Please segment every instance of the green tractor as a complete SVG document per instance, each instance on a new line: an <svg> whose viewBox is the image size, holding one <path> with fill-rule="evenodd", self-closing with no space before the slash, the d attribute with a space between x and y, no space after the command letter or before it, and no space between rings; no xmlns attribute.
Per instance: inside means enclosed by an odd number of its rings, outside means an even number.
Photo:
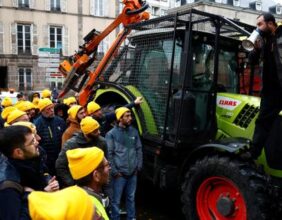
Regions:
<svg viewBox="0 0 282 220"><path fill-rule="evenodd" d="M168 15L128 26L132 31L125 44L103 70L93 89L93 95L89 99L93 99L106 109L113 109L118 106L125 105L138 96L144 97L144 103L137 109L133 109L136 124L142 137L144 157L143 175L162 189L177 188L181 190L182 209L186 219L192 220L196 219L207 220L211 219L224 220L242 220L277 219L275 212L270 212L271 208L278 210L279 204L279 182L282 175L282 170L275 169L268 164L267 155L263 152L258 161L242 159L240 155L247 151L250 146L260 102L258 97L242 94L246 90L253 90L254 85L247 89L249 78L245 76L248 72L251 80L260 75L247 64L247 54L241 46L240 37L247 36L255 28L217 15L191 10Z"/></svg>

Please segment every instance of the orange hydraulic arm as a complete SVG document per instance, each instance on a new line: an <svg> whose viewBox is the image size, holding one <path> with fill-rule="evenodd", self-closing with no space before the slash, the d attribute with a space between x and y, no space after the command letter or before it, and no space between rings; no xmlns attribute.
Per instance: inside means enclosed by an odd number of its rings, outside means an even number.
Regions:
<svg viewBox="0 0 282 220"><path fill-rule="evenodd" d="M124 26L142 21L143 20L147 20L149 18L149 14L147 12L143 12L148 8L148 5L140 0L123 0L124 7L121 13L103 32L99 33L94 29L84 38L85 42L80 48L78 52L71 57L72 61L65 60L59 65L59 70L66 78L64 83L63 90L58 97L64 96L70 89L79 92L88 77L90 78L81 92L79 98L79 103L84 106L86 103L90 94L92 86L94 85L96 79L105 67L117 49L125 39L128 34L130 33L130 29L124 29L118 36L105 55L102 59L94 72L88 71L87 68L92 64L95 59L95 57L99 43L116 28L122 23ZM74 86L80 81L80 85L77 87ZM81 80L78 79L83 76L85 77Z"/></svg>

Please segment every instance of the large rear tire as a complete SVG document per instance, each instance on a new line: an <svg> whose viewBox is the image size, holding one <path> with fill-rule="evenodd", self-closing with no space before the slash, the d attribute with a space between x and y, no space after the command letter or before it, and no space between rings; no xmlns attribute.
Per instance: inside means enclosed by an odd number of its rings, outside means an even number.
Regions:
<svg viewBox="0 0 282 220"><path fill-rule="evenodd" d="M214 220L268 220L267 201L268 196L265 176L258 173L254 167L248 163L227 157L214 156L206 157L196 162L187 173L182 188L182 195L181 199L183 204L183 211L186 219L193 220Z"/></svg>

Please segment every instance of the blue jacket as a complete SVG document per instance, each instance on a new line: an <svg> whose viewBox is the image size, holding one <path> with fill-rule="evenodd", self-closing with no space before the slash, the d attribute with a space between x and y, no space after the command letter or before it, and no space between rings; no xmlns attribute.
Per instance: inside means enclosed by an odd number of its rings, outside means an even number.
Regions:
<svg viewBox="0 0 282 220"><path fill-rule="evenodd" d="M23 219L30 219L28 216L27 193L23 191L23 186L27 186L36 190L43 190L45 186L47 186L50 176L46 175L46 168L44 164L44 151L39 147L40 153L40 157L27 160L18 160L10 158L8 159L4 156L0 154L0 219L10 220Z"/></svg>
<svg viewBox="0 0 282 220"><path fill-rule="evenodd" d="M21 212L26 211L23 207L23 189L21 185L20 184L20 176L16 169L14 167L9 161L6 157L0 154L0 219L11 220L16 220L21 218L22 220L22 216ZM4 186L4 184L8 181L14 185L7 186Z"/></svg>
<svg viewBox="0 0 282 220"><path fill-rule="evenodd" d="M16 169L14 167L4 155L0 154L0 184L4 181L8 180L11 181L15 182L20 184L20 176Z"/></svg>
<svg viewBox="0 0 282 220"><path fill-rule="evenodd" d="M142 146L138 132L135 128L131 126L124 128L116 126L107 133L106 137L106 141L108 149L108 159L111 164L111 172L113 176L119 173L127 176L131 175L136 171L142 170L143 159Z"/></svg>
<svg viewBox="0 0 282 220"><path fill-rule="evenodd" d="M62 137L63 134L66 129L66 124L63 119L57 116L53 118L46 118L41 115L36 119L34 123L37 129L37 133L41 138L40 142L40 146L45 150L47 155L47 159L46 163L50 173L52 176L55 172L55 162L61 149L61 145Z"/></svg>

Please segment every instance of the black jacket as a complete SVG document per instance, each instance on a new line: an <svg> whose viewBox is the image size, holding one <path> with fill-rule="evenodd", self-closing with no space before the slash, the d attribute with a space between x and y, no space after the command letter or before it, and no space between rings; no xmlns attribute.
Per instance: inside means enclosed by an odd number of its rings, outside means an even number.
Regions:
<svg viewBox="0 0 282 220"><path fill-rule="evenodd" d="M65 186L70 186L75 184L68 167L68 161L66 155L66 151L69 150L79 148L93 147L94 146L98 147L104 151L105 155L107 155L107 149L105 139L101 136L100 135L97 139L93 139L89 141L85 138L82 132L78 132L80 133L75 133L72 138L71 138L65 142L56 162L56 169L57 175L59 179L63 184Z"/></svg>
<svg viewBox="0 0 282 220"><path fill-rule="evenodd" d="M43 175L47 170L44 164L44 159L41 154L40 157L29 160L17 160L9 158L8 160L4 155L0 155L0 219L10 220L23 219L28 219L27 194L22 187L26 186L32 188L36 190L44 190L44 187L48 185L48 180L47 175Z"/></svg>
<svg viewBox="0 0 282 220"><path fill-rule="evenodd" d="M50 174L54 175L55 173L55 162L61 149L61 144L62 136L64 132L66 129L66 124L63 119L57 116L53 118L46 118L41 115L41 116L36 119L34 123L37 129L37 133L41 138L40 142L40 146L45 150L47 155L47 159L46 163L49 170Z"/></svg>
<svg viewBox="0 0 282 220"><path fill-rule="evenodd" d="M20 177L18 172L15 168L8 160L6 157L0 154L0 219L11 220L15 220L20 219L20 215L22 207L23 188L20 183Z"/></svg>
<svg viewBox="0 0 282 220"><path fill-rule="evenodd" d="M250 53L249 58L250 63L258 63L260 58L262 59L263 63L263 87L262 92L265 94L269 94L273 93L282 92L282 26L278 26L276 30L274 35L271 35L264 38L264 45L262 50L255 50Z"/></svg>

